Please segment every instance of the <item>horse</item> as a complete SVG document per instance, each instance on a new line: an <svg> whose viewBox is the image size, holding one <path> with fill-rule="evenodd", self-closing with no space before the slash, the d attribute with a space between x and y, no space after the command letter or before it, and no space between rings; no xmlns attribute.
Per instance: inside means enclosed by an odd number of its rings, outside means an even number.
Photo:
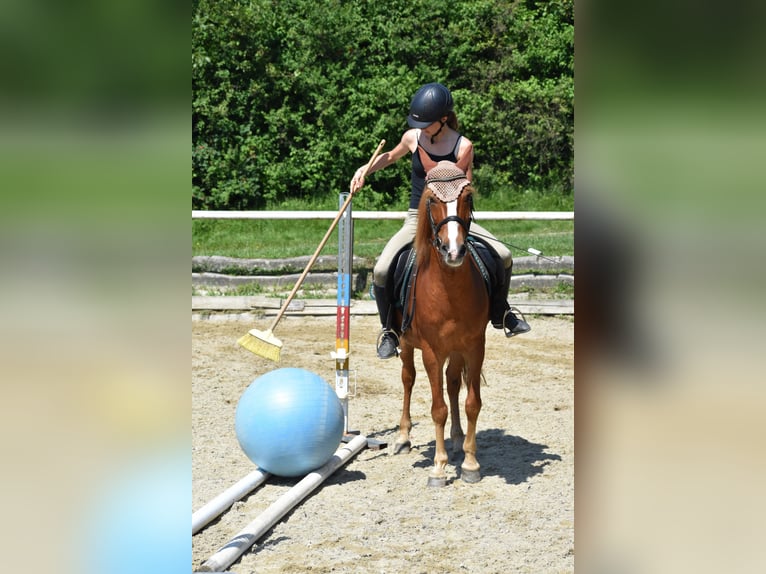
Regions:
<svg viewBox="0 0 766 574"><path fill-rule="evenodd" d="M451 421L450 435L454 454L462 447L464 454L460 478L469 484L480 481L480 466L476 458L476 434L477 420L481 407L480 385L490 307L485 281L474 259L467 255L467 240L473 208L474 189L461 169L451 162L440 162L427 173L425 188L419 206L417 231L413 244L416 252L413 294L404 308L397 311L397 319L401 325L402 315L408 315L409 323L400 336L401 377L404 390L402 413L394 453L409 452L411 427L410 404L415 377L414 350L421 349L423 364L430 383L432 400L431 413L435 429L436 443L433 468L429 471L428 486L445 486L448 456L445 444L445 427L448 411L443 392L446 366L446 383ZM467 431L464 435L460 420L459 395L462 381L467 385L466 404Z"/></svg>

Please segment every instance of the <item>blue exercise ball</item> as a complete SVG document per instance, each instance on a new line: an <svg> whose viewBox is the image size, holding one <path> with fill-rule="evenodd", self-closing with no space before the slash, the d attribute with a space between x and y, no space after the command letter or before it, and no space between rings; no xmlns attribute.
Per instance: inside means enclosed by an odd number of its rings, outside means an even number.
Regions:
<svg viewBox="0 0 766 574"><path fill-rule="evenodd" d="M326 463L340 445L344 428L344 418L342 405L333 388L317 374L298 368L282 368L270 372L254 380L245 391L238 402L235 418L236 436L243 451L258 467L275 475L286 477L302 476Z"/></svg>

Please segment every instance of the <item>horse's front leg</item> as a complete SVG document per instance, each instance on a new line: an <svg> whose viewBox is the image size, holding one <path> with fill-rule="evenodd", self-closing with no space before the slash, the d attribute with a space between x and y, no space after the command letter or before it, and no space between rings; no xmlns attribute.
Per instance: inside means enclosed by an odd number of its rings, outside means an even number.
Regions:
<svg viewBox="0 0 766 574"><path fill-rule="evenodd" d="M467 429L463 447L465 455L464 461L461 467L461 478L464 482L473 483L481 481L480 466L476 457L477 447L476 443L477 421L482 404L480 391L481 371L484 355L484 349L483 344L470 361L466 374L468 388L465 406L467 421Z"/></svg>
<svg viewBox="0 0 766 574"><path fill-rule="evenodd" d="M449 400L451 425L450 432L452 457L456 455L463 449L464 433L461 425L459 395L461 385L464 362L463 358L452 354L446 372L446 383Z"/></svg>
<svg viewBox="0 0 766 574"><path fill-rule="evenodd" d="M399 427L399 435L394 445L394 454L405 453L409 453L411 448L410 434L412 426L410 412L411 396L416 374L414 362L414 348L402 342L400 356L402 363L402 371L401 376L404 390L402 412Z"/></svg>
<svg viewBox="0 0 766 574"><path fill-rule="evenodd" d="M448 413L448 409L443 396L443 361L439 360L430 349L423 348L422 353L424 366L429 378L431 388L432 400L431 414L435 427L435 445L434 466L429 474L428 486L437 486L441 487L446 485L446 466L448 462L448 457L445 444L445 426Z"/></svg>

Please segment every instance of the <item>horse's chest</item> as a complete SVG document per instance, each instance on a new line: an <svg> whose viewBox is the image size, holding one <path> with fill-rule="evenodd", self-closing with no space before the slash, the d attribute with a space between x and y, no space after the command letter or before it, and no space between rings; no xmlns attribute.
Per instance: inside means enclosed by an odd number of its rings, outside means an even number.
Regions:
<svg viewBox="0 0 766 574"><path fill-rule="evenodd" d="M484 301L485 297L483 292L472 283L445 282L441 284L426 286L417 292L417 305L415 309L415 318L427 322L438 324L442 323L446 320L452 320L472 324L483 315L482 310L485 305Z"/></svg>

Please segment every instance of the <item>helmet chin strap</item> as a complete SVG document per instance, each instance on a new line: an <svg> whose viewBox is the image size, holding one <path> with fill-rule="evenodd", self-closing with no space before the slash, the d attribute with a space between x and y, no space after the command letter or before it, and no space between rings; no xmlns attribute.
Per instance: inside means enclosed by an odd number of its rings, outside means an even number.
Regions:
<svg viewBox="0 0 766 574"><path fill-rule="evenodd" d="M443 121L441 122L440 123L440 127L431 137L431 144L433 144L436 137L442 130L444 126L446 123L447 122Z"/></svg>

